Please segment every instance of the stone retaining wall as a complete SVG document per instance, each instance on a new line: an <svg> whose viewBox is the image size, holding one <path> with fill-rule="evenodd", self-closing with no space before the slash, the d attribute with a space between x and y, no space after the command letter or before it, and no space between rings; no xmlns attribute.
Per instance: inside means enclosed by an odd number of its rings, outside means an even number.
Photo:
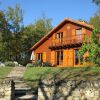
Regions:
<svg viewBox="0 0 100 100"><path fill-rule="evenodd" d="M38 100L100 100L100 80L96 81L83 81L81 80L82 81L77 80L79 81L73 80L55 81L46 80L42 80L41 82L41 79L39 83L38 94Z"/></svg>
<svg viewBox="0 0 100 100"><path fill-rule="evenodd" d="M15 100L13 99L14 97L14 82L11 80L0 80L0 100Z"/></svg>

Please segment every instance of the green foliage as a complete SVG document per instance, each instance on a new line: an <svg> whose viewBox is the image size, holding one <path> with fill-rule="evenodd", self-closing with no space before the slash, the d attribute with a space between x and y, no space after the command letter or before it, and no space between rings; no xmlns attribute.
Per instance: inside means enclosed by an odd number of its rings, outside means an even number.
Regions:
<svg viewBox="0 0 100 100"><path fill-rule="evenodd" d="M42 62L39 60L38 60L34 62L33 65L35 67L42 66Z"/></svg>
<svg viewBox="0 0 100 100"><path fill-rule="evenodd" d="M95 30L91 33L93 34L89 37L86 37L86 38L79 52L79 56L83 56L87 51L89 53L89 57L87 57L84 59L86 63L87 62L92 62L98 66L100 66L100 45L97 35L96 37L96 33L99 31Z"/></svg>
<svg viewBox="0 0 100 100"><path fill-rule="evenodd" d="M11 37L11 32L9 28L10 25L9 24L7 20L6 21L6 17L3 11L0 11L0 61L9 60L10 56L8 53L10 48L9 44L10 40L9 40Z"/></svg>
<svg viewBox="0 0 100 100"><path fill-rule="evenodd" d="M51 63L47 62L43 62L43 63L39 60L37 61L36 61L32 64L33 63L29 63L25 66L28 67L51 67L52 66Z"/></svg>
<svg viewBox="0 0 100 100"><path fill-rule="evenodd" d="M5 66L10 67L15 67L15 66L14 62L10 61L6 61L8 62L5 62Z"/></svg>
<svg viewBox="0 0 100 100"><path fill-rule="evenodd" d="M81 22L89 23L87 21L83 19L79 19L80 23Z"/></svg>
<svg viewBox="0 0 100 100"><path fill-rule="evenodd" d="M98 5L100 5L100 0L93 0L94 3Z"/></svg>
<svg viewBox="0 0 100 100"><path fill-rule="evenodd" d="M15 8L10 7L9 6L7 11L6 14L6 18L8 22L10 25L10 30L12 33L12 39L10 36L10 40L9 47L10 45L10 49L9 53L11 50L12 55L11 53L11 59L15 60L15 61L19 62L19 56L21 49L21 39L20 35L23 30L23 23L22 25L23 19L23 13L19 6L19 5L16 4Z"/></svg>
<svg viewBox="0 0 100 100"><path fill-rule="evenodd" d="M67 68L63 67L65 68L53 67L35 67L27 68L24 74L24 79L28 81L31 80L39 82L37 81L41 78L49 79L47 78L51 77L54 78L54 74L55 75L59 76L57 77L61 79L66 79L71 80L69 79L76 80L92 80L92 79L96 80L100 78L100 67L95 67L91 66L93 67L82 67L84 68L80 67L81 68L77 67L79 68L71 67Z"/></svg>
<svg viewBox="0 0 100 100"><path fill-rule="evenodd" d="M32 63L29 63L25 66L28 67L34 67Z"/></svg>
<svg viewBox="0 0 100 100"><path fill-rule="evenodd" d="M100 15L94 15L94 17L91 17L90 20L90 24L93 25L100 33Z"/></svg>
<svg viewBox="0 0 100 100"><path fill-rule="evenodd" d="M19 5L16 4L15 8L9 7L8 8L5 12L0 11L0 61L16 61L21 64L24 65L26 65L30 60L31 52L29 51L32 46L37 42L52 29L51 21L52 20L46 17L47 16L42 16L42 17L36 20L35 21L34 23L25 27L23 25L23 13L22 9L20 9Z"/></svg>
<svg viewBox="0 0 100 100"><path fill-rule="evenodd" d="M24 60L20 62L25 65L26 64L29 62L30 58L31 52L28 52L31 47L37 42L45 35L52 29L51 21L52 20L44 16L42 16L42 17L38 19L32 24L25 27L24 28L22 33L21 34L21 40L22 46L21 44L22 50L20 51L24 51L26 52L22 52L22 56L23 55L25 56L20 59L20 60Z"/></svg>
<svg viewBox="0 0 100 100"><path fill-rule="evenodd" d="M99 30L100 33L100 0L92 0L97 6L98 8L94 16L90 18L90 24L91 24L96 28Z"/></svg>
<svg viewBox="0 0 100 100"><path fill-rule="evenodd" d="M15 8L9 7L8 6L8 10L4 12L1 13L3 13L1 17L0 15L0 31L1 37L0 41L1 39L0 44L0 60L2 61L6 61L11 60L19 62L18 61L18 57L21 50L21 43L20 34L22 31L22 24L21 26L22 19L21 10L19 6L17 4Z"/></svg>
<svg viewBox="0 0 100 100"><path fill-rule="evenodd" d="M45 67L51 67L52 66L50 62L43 62L42 66Z"/></svg>
<svg viewBox="0 0 100 100"><path fill-rule="evenodd" d="M12 68L13 67L0 67L0 79L4 78L11 72Z"/></svg>

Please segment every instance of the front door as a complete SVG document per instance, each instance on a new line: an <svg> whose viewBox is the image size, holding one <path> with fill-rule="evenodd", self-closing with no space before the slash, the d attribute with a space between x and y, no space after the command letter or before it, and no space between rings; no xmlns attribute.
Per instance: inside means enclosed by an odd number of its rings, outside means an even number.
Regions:
<svg viewBox="0 0 100 100"><path fill-rule="evenodd" d="M56 64L58 65L62 65L63 61L63 51L56 51Z"/></svg>

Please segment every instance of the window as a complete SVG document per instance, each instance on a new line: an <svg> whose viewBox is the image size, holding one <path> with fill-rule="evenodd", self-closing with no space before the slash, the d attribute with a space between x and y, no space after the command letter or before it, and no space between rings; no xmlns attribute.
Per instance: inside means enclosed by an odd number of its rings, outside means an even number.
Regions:
<svg viewBox="0 0 100 100"><path fill-rule="evenodd" d="M43 54L41 53L37 53L37 60L43 61Z"/></svg>
<svg viewBox="0 0 100 100"><path fill-rule="evenodd" d="M64 38L63 37L63 32L59 33L56 34L56 39Z"/></svg>
<svg viewBox="0 0 100 100"><path fill-rule="evenodd" d="M76 49L75 50L75 65L78 65L79 64L79 60L78 51L80 50Z"/></svg>
<svg viewBox="0 0 100 100"><path fill-rule="evenodd" d="M56 51L56 61L57 65L61 65L63 61L63 51Z"/></svg>
<svg viewBox="0 0 100 100"><path fill-rule="evenodd" d="M82 29L80 28L78 29L76 29L76 35L81 35L82 33Z"/></svg>
<svg viewBox="0 0 100 100"><path fill-rule="evenodd" d="M80 28L78 29L76 29L76 38L78 42L82 42L82 29Z"/></svg>
<svg viewBox="0 0 100 100"><path fill-rule="evenodd" d="M78 49L75 49L75 65L82 64L83 61L83 57L79 57L78 55L79 51Z"/></svg>

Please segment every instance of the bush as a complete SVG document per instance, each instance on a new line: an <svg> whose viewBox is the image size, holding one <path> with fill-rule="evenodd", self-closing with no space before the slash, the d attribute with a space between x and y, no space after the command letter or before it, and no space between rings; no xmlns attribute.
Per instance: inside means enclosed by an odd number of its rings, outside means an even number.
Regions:
<svg viewBox="0 0 100 100"><path fill-rule="evenodd" d="M32 63L29 63L25 66L28 67L34 67Z"/></svg>
<svg viewBox="0 0 100 100"><path fill-rule="evenodd" d="M36 60L33 64L34 67L42 66L42 63L39 59L37 62Z"/></svg>
<svg viewBox="0 0 100 100"><path fill-rule="evenodd" d="M10 61L6 61L8 62L5 62L5 66L10 67L15 67L15 66L14 62Z"/></svg>
<svg viewBox="0 0 100 100"><path fill-rule="evenodd" d="M43 65L41 66L46 67L51 67L52 66L50 62L43 62Z"/></svg>

